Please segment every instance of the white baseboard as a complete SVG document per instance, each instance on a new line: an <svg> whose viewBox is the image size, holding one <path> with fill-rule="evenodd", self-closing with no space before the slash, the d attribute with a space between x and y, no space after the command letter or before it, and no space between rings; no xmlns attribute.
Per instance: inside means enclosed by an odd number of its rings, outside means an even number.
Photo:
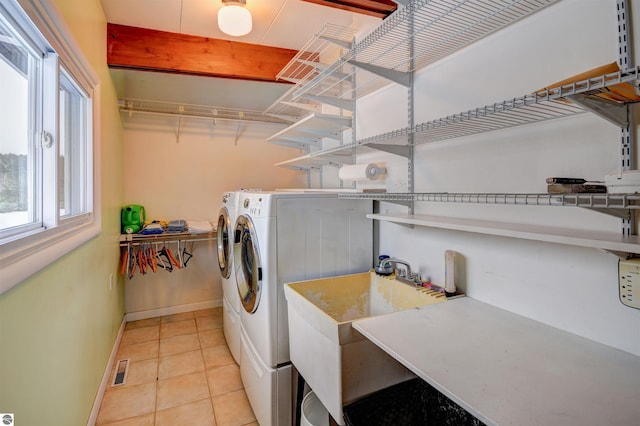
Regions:
<svg viewBox="0 0 640 426"><path fill-rule="evenodd" d="M104 395L109 383L113 366L114 365L117 353L126 325L126 316L124 316L118 334L113 345L109 359L104 371L102 380L95 399L87 424L87 426L94 426L98 415Z"/></svg>
<svg viewBox="0 0 640 426"><path fill-rule="evenodd" d="M126 313L125 318L127 322L175 314L213 308L222 306L222 300L213 300L209 301L160 308L142 311L132 312Z"/></svg>

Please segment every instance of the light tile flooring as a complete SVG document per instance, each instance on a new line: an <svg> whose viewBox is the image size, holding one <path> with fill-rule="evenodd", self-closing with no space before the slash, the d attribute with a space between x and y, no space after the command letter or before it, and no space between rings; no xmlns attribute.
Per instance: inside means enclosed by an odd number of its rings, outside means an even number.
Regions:
<svg viewBox="0 0 640 426"><path fill-rule="evenodd" d="M105 426L151 426L155 425L226 426L258 425L245 393L240 376L239 368L232 358L224 338L222 324L222 307L143 320L127 323L115 360L131 359L125 384L112 387L113 371L102 402L96 425Z"/></svg>

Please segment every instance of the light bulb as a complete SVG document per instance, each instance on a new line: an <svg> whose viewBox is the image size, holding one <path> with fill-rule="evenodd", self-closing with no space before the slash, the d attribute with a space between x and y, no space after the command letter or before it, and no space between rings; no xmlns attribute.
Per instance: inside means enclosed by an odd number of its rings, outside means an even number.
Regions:
<svg viewBox="0 0 640 426"><path fill-rule="evenodd" d="M252 29L252 17L250 11L244 7L238 4L223 4L223 7L218 12L218 25L221 31L232 36L242 36L248 34Z"/></svg>

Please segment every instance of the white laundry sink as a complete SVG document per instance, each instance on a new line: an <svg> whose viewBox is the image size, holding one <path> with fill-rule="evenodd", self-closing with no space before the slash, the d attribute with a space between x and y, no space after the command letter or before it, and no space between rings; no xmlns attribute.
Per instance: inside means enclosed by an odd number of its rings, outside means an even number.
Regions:
<svg viewBox="0 0 640 426"><path fill-rule="evenodd" d="M445 296L435 297L389 277L379 276L372 272L356 274L286 284L284 288L288 306L289 338L291 361L327 409L337 423L343 425L342 407L370 393L414 377L411 372L350 326L352 321L364 318L441 302L446 300Z"/></svg>

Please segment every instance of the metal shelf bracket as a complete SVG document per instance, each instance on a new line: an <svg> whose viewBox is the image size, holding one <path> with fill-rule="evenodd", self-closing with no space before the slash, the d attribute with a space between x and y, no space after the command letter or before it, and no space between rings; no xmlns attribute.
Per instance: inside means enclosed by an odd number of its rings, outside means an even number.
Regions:
<svg viewBox="0 0 640 426"><path fill-rule="evenodd" d="M624 252L612 250L604 249L601 250L603 251L610 254L620 258L621 259L629 259L633 257L633 254L631 253Z"/></svg>
<svg viewBox="0 0 640 426"><path fill-rule="evenodd" d="M386 202L407 207L411 207L413 204L413 200L403 200L385 199L381 199L377 201L379 201Z"/></svg>
<svg viewBox="0 0 640 426"><path fill-rule="evenodd" d="M326 96L304 95L303 98L313 101L333 106L349 111L353 111L353 101L345 99L330 97Z"/></svg>
<svg viewBox="0 0 640 426"><path fill-rule="evenodd" d="M588 210L596 211L596 212L609 215L624 220L630 220L634 213L630 209L626 210L620 209L595 208L590 207L584 207Z"/></svg>
<svg viewBox="0 0 640 426"><path fill-rule="evenodd" d="M324 40L325 40L333 44L337 45L346 49L350 49L352 47L352 43L346 41L323 35L321 35L317 38Z"/></svg>
<svg viewBox="0 0 640 426"><path fill-rule="evenodd" d="M353 60L348 60L347 62L359 68L377 75L404 86L405 87L411 87L411 75L410 73L389 69L371 64L369 63L365 63Z"/></svg>
<svg viewBox="0 0 640 426"><path fill-rule="evenodd" d="M396 145L374 144L367 144L368 147L373 148L377 150L389 153L400 156L405 158L409 158L411 154L411 147L407 146Z"/></svg>
<svg viewBox="0 0 640 426"><path fill-rule="evenodd" d="M572 95L566 96L566 98L606 120L619 127L628 127L629 123L628 114L628 106L619 104L602 99L589 97L589 95L581 94Z"/></svg>
<svg viewBox="0 0 640 426"><path fill-rule="evenodd" d="M291 102L283 101L282 104L286 105L306 111L315 112L320 112L320 106L316 104L301 103L295 102ZM289 121L293 122L295 121L295 117Z"/></svg>
<svg viewBox="0 0 640 426"><path fill-rule="evenodd" d="M339 141L341 141L340 135L337 134L330 131L326 131L321 129L303 128L301 127L296 130L305 133L319 137L324 137L332 139Z"/></svg>
<svg viewBox="0 0 640 426"><path fill-rule="evenodd" d="M276 139L272 139L271 142L278 144L286 144L291 147L293 144L298 145L303 145L307 149L312 146L315 147L321 147L320 141L316 140L312 140L308 138L292 136L287 136L283 137L280 137Z"/></svg>

